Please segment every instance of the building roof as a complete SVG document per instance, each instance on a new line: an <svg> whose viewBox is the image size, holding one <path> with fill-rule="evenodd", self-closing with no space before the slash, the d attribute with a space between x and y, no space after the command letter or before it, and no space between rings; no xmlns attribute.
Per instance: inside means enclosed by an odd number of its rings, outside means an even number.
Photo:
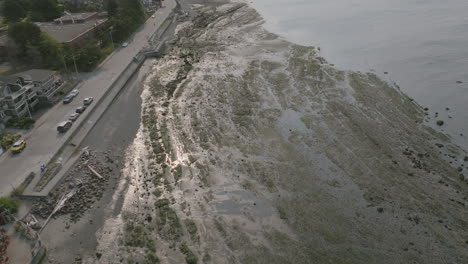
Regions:
<svg viewBox="0 0 468 264"><path fill-rule="evenodd" d="M30 70L14 74L13 76L22 77L27 80L35 81L40 82L45 80L56 73L56 71L40 69L32 69Z"/></svg>
<svg viewBox="0 0 468 264"><path fill-rule="evenodd" d="M0 76L0 83L9 84L16 84L17 81L20 76L14 76L11 75L7 76Z"/></svg>
<svg viewBox="0 0 468 264"><path fill-rule="evenodd" d="M86 13L73 13L67 14L54 20L54 22L58 23L62 22L71 21L84 21L89 19L94 16L98 14L97 12L88 12Z"/></svg>
<svg viewBox="0 0 468 264"><path fill-rule="evenodd" d="M67 43L71 42L75 39L89 31L105 22L108 19L92 19L82 23L68 24L55 24L54 22L42 23L37 23L41 30L47 33L52 37L62 43Z"/></svg>

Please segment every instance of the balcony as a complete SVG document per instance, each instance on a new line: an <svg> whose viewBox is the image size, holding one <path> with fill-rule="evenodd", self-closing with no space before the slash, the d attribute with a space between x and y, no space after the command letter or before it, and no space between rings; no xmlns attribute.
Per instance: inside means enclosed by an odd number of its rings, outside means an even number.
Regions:
<svg viewBox="0 0 468 264"><path fill-rule="evenodd" d="M31 90L28 94L27 92L27 99L30 100L36 97L37 96L36 92Z"/></svg>
<svg viewBox="0 0 468 264"><path fill-rule="evenodd" d="M32 109L39 103L39 99L35 98L32 100L28 101L28 102L30 109Z"/></svg>

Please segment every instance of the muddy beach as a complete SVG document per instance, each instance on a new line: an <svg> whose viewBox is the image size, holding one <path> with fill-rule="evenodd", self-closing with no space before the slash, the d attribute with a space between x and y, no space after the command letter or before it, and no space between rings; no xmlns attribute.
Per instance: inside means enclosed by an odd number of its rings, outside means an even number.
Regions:
<svg viewBox="0 0 468 264"><path fill-rule="evenodd" d="M135 138L131 138L113 170L119 170L103 197L64 233L73 235L56 242L66 246L52 250L51 257L70 255L65 248L78 248L72 260L81 263L404 263L464 263L468 261L467 184L467 154L449 141L448 137L425 125L425 110L393 84L384 81L374 74L339 70L322 58L318 48L292 44L263 29L263 19L247 4L213 2L185 6L192 8L191 19L181 20L176 30L176 39L166 55L149 66L149 75L144 78L141 97L141 121ZM81 233L79 225L90 224L88 217L110 210L91 231Z"/></svg>

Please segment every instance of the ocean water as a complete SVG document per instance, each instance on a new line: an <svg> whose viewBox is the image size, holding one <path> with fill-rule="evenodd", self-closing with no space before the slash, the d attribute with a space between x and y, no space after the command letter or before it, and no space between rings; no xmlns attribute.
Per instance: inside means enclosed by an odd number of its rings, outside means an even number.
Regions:
<svg viewBox="0 0 468 264"><path fill-rule="evenodd" d="M464 0L290 0L249 0L250 4L266 19L266 29L292 42L305 45L319 46L324 57L339 68L348 70L373 71L385 79L398 84L405 93L412 97L423 106L428 108L432 119L427 123L452 136L453 141L468 150L468 1ZM445 124L442 128L435 127L435 122L439 119L444 120ZM435 112L439 112L439 118L434 118Z"/></svg>

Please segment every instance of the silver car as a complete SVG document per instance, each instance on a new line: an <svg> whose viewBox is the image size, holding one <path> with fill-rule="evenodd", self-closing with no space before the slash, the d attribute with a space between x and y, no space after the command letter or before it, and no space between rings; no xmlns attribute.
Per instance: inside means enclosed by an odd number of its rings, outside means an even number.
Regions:
<svg viewBox="0 0 468 264"><path fill-rule="evenodd" d="M83 100L83 104L86 106L90 105L92 103L94 99L93 97L88 97Z"/></svg>
<svg viewBox="0 0 468 264"><path fill-rule="evenodd" d="M78 118L80 114L78 113L74 113L70 115L69 118L70 121L74 121L78 119L76 118Z"/></svg>
<svg viewBox="0 0 468 264"><path fill-rule="evenodd" d="M76 97L79 93L80 92L76 89L72 90L69 94L69 96Z"/></svg>

